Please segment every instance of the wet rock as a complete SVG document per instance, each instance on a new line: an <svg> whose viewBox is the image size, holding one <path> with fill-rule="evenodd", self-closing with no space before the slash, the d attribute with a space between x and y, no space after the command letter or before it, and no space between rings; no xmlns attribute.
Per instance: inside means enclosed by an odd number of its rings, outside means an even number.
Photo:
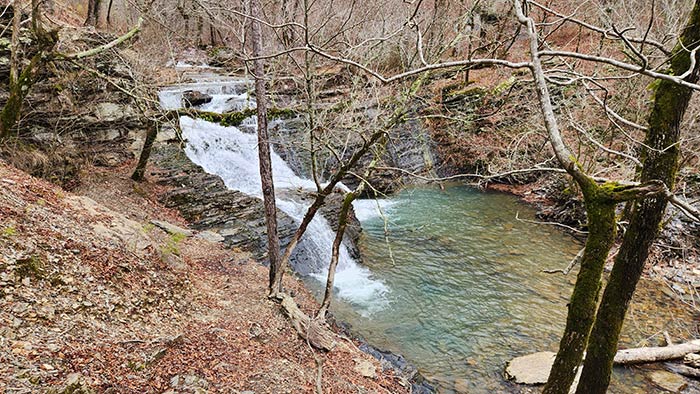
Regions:
<svg viewBox="0 0 700 394"><path fill-rule="evenodd" d="M184 92L183 91L182 102L183 106L186 108L196 107L207 103L211 102L213 98L212 96L198 91L189 90Z"/></svg>
<svg viewBox="0 0 700 394"><path fill-rule="evenodd" d="M515 381L516 383L533 385L546 383L548 377L555 358L556 354L552 352L539 352L532 354L515 358L508 363L505 371L507 378Z"/></svg>
<svg viewBox="0 0 700 394"><path fill-rule="evenodd" d="M264 208L261 200L246 195L240 192L227 189L222 180L217 176L206 173L201 167L191 162L177 144L156 144L152 154L153 163L162 170L156 174L159 183L175 187L160 197L166 207L178 209L184 218L189 222L191 227L197 230L206 230L220 234L226 246L238 248L250 252L257 260L264 260L266 256L267 241ZM282 246L287 245L296 228L295 220L278 210L278 230Z"/></svg>
<svg viewBox="0 0 700 394"><path fill-rule="evenodd" d="M686 388L688 384L686 380L682 376L666 371L659 370L650 372L647 376L655 385L665 390L670 392L677 393L681 391Z"/></svg>

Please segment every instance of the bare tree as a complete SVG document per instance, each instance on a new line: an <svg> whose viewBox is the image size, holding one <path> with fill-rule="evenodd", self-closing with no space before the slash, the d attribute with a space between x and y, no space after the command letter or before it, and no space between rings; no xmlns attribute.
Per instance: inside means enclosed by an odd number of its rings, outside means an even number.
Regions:
<svg viewBox="0 0 700 394"><path fill-rule="evenodd" d="M250 24L250 37L252 42L253 52L254 73L257 109L258 135L258 146L261 182L267 230L268 246L268 257L270 266L269 277L269 287L271 295L277 290L281 291L281 279L284 268L280 260L280 252L279 239L277 231L276 204L270 152L270 142L268 132L266 87L264 61L260 57L262 53L262 39L261 24L262 10L260 0L250 0L251 17Z"/></svg>
<svg viewBox="0 0 700 394"><path fill-rule="evenodd" d="M667 195L660 195L636 202L633 207L629 225L614 263L610 278L603 294L591 334L593 340L589 341L582 373L577 393L582 394L605 393L609 383L620 332L628 306L641 275L652 244L658 236L668 202ZM643 157L642 182L660 180L672 191L676 182L680 153L681 123L694 90L668 81L661 81L655 86L654 103L649 116ZM700 1L696 1L685 28L671 55L669 74L683 76L686 82L697 83L700 70L697 53L700 42Z"/></svg>

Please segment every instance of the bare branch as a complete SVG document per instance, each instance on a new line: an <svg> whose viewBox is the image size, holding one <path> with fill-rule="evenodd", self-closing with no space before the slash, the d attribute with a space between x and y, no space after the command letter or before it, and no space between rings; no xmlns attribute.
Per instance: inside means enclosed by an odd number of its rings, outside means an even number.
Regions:
<svg viewBox="0 0 700 394"><path fill-rule="evenodd" d="M602 63L608 64L625 70L634 72L654 78L668 81L695 90L700 90L700 85L688 82L679 76L674 76L654 71L635 65L610 58L586 54L576 52L562 51L547 50L539 52L539 56L562 57L566 57L579 59L587 61Z"/></svg>
<svg viewBox="0 0 700 394"><path fill-rule="evenodd" d="M617 40L622 38L614 34L616 33L588 23L578 19L567 16L545 6L534 1L528 1L528 4L531 4L539 8L548 13L552 14L588 29L602 34L605 39ZM664 47L664 45L656 41L647 39L647 33L644 38L628 37L627 40L637 43L652 45L658 49L666 55L670 55L671 52Z"/></svg>

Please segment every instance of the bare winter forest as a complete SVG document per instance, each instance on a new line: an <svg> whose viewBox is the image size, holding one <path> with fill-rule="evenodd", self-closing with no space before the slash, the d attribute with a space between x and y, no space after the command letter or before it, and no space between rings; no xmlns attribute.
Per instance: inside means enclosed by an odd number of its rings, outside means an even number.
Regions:
<svg viewBox="0 0 700 394"><path fill-rule="evenodd" d="M0 10L0 393L42 392L407 393L512 392L516 393L695 392L700 391L700 130L700 1L643 0L542 1L334 0L4 0ZM479 337L519 337L484 347L467 345ZM478 272L493 270L494 282L479 288ZM412 194L428 196L423 204L401 209ZM466 208L447 197L484 198ZM493 316L502 326L476 325L478 317ZM533 214L519 217L522 201ZM505 203L503 192L519 197ZM542 328L534 309L546 317Z"/></svg>

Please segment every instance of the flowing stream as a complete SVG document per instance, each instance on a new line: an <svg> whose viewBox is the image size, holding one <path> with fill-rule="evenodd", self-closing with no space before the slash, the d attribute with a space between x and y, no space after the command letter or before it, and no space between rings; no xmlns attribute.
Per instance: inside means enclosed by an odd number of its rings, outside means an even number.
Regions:
<svg viewBox="0 0 700 394"><path fill-rule="evenodd" d="M340 320L350 323L354 331L377 347L402 354L445 393L496 393L516 390L502 378L503 365L513 357L539 351L556 349L566 317L566 307L575 275L545 274L542 269L564 268L582 246L557 229L516 220L516 213L520 218L533 219L533 210L509 195L478 192L462 185L445 188L418 187L405 190L387 201L361 200L355 202L355 209L364 231L361 248L365 265L358 265L343 247L335 288L338 297L331 310ZM239 127L224 127L201 120L181 117L181 128L187 141L186 154L208 172L219 175L228 187L256 197L261 197L255 121L249 118ZM180 108L184 91L192 89L211 95L213 100L200 108L208 111L221 112L254 107L255 102L248 93L251 84L243 80L211 78L164 89L159 96L165 109ZM334 234L325 218L316 217L304 237L317 260L328 264ZM272 153L273 174L277 191L302 189L315 190L314 182L297 176L277 154ZM278 198L278 208L299 222L306 209L305 205L288 198ZM614 380L624 379L611 392L639 392L640 383L628 373L618 371ZM319 292L325 280L326 269L322 266L306 280Z"/></svg>
<svg viewBox="0 0 700 394"><path fill-rule="evenodd" d="M220 176L227 187L257 198L262 198L256 131L257 127L254 118L249 118L238 127L225 127L203 120L183 116L180 120L180 126L187 143L185 151L189 158L208 172ZM168 110L180 108L184 92L194 90L210 95L213 100L203 105L198 109L220 113L231 111L239 111L246 108L255 108L255 101L249 94L250 83L244 80L207 80L194 83L171 86L160 92L161 106ZM367 268L357 264L350 255L346 247L341 246L335 285L338 296L357 308L364 315L369 315L384 307L384 296L388 291L383 282L376 280ZM314 181L298 177L278 154L271 152L273 177L277 194L277 207L300 224L308 206L290 197L279 197L297 195L299 189L311 192L316 190ZM318 265L312 275L320 280L325 280L333 241L335 235L326 219L319 214L310 222L303 239L303 249L312 256L313 263Z"/></svg>

